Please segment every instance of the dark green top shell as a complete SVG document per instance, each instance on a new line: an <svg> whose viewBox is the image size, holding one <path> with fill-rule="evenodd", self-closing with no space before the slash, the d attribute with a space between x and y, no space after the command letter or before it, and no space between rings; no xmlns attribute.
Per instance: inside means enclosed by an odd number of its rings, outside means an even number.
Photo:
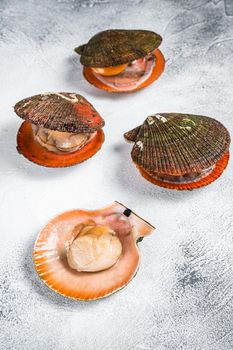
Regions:
<svg viewBox="0 0 233 350"><path fill-rule="evenodd" d="M127 141L135 142L131 154L134 162L149 172L155 172L161 174L180 175L192 172L199 172L212 166L228 151L230 143L230 135L226 128L218 121L212 118L198 115L171 113L160 113L148 117L142 125L124 134Z"/></svg>
<svg viewBox="0 0 233 350"><path fill-rule="evenodd" d="M137 59L144 57L155 49L160 45L162 40L161 36L152 31L144 30L117 30L107 30L98 33L90 39L88 43L75 48L76 52L81 55L80 61L84 66L95 67L108 67L115 66L131 62Z"/></svg>
<svg viewBox="0 0 233 350"><path fill-rule="evenodd" d="M18 116L25 120L29 120L33 124L42 126L49 129L63 132L86 133L94 132L104 126L104 121L91 104L82 96L75 93L67 93L62 92L58 93L44 93L27 98L20 101L13 107Z"/></svg>

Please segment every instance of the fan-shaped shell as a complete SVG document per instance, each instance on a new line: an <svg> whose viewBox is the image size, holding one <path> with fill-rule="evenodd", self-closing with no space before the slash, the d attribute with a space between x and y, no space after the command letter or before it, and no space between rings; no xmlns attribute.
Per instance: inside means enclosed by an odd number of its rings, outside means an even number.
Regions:
<svg viewBox="0 0 233 350"><path fill-rule="evenodd" d="M150 234L154 229L154 227L125 207L116 201L115 203L103 209L94 211L84 210L74 210L63 213L51 220L40 232L34 247L34 260L37 272L43 281L52 289L60 294L70 298L85 300L92 300L104 297L111 294L124 287L133 277L138 269L140 258L136 242L139 238ZM72 229L79 224L90 220L114 229L120 240L122 245L122 254L117 263L107 270L96 272L79 272L70 268L67 262L67 250L74 237L75 231ZM132 227L132 231L124 233L124 223ZM115 229L116 225L120 225L121 229L121 234ZM117 222L115 216L125 219Z"/></svg>
<svg viewBox="0 0 233 350"><path fill-rule="evenodd" d="M131 154L133 161L138 165L147 171L162 174L180 175L192 172L199 172L212 166L228 151L230 142L230 135L226 128L218 121L212 118L196 115L172 113L161 113L148 117L139 129L137 128L125 133L125 139L135 141Z"/></svg>
<svg viewBox="0 0 233 350"><path fill-rule="evenodd" d="M32 124L40 125L46 128L63 132L88 133L96 131L104 126L104 121L94 108L83 96L73 93L44 93L27 98L20 101L14 107L16 114L25 120L29 120Z"/></svg>
<svg viewBox="0 0 233 350"><path fill-rule="evenodd" d="M121 64L128 63L145 56L149 53L158 48L162 40L161 36L151 31L143 30L106 30L98 33L90 39L88 43L75 48L76 52L81 55L80 61L83 65L91 67L105 67L116 66Z"/></svg>

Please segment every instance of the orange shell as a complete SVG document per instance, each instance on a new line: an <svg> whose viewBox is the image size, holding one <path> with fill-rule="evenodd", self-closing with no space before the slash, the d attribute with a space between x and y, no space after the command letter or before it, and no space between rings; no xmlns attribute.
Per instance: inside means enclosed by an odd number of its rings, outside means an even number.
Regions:
<svg viewBox="0 0 233 350"><path fill-rule="evenodd" d="M132 233L125 236L119 236L123 248L121 256L115 265L106 270L98 272L79 272L69 267L66 256L67 249L75 234L75 230L71 229L79 223L92 219L97 221L100 220L105 216L117 213L123 213L126 208L116 201L113 205L103 209L94 211L82 210L74 210L63 213L51 220L41 231L35 243L33 255L34 255L34 261L37 273L46 285L57 293L70 298L82 300L93 300L104 297L113 293L122 288L134 277L139 265L139 253L136 242L138 238L150 234L154 227L132 213L129 218L132 227L136 227L140 234L137 238Z"/></svg>
<svg viewBox="0 0 233 350"><path fill-rule="evenodd" d="M126 92L131 92L136 91L145 87L146 87L151 84L160 77L160 76L164 70L165 64L165 59L163 55L159 49L155 49L154 51L154 55L156 59L156 63L151 74L145 81L135 88ZM105 84L101 81L93 74L92 69L91 67L84 66L83 70L83 74L87 81L96 87L110 92L125 92L125 90L121 90L118 88L111 87Z"/></svg>
<svg viewBox="0 0 233 350"><path fill-rule="evenodd" d="M66 167L74 165L82 162L88 159L98 152L102 145L104 141L104 133L102 129L98 130L96 136L88 143L84 147L79 150L66 154L50 152L44 147L39 144L34 138L31 124L28 120L22 123L22 124L18 132L17 137L17 147L18 151L31 161L37 164L48 167Z"/></svg>
<svg viewBox="0 0 233 350"><path fill-rule="evenodd" d="M143 177L150 182L154 184L165 188L179 190L191 190L195 188L199 188L207 185L214 181L219 177L220 177L227 165L229 160L229 152L228 152L223 155L223 157L216 163L215 167L211 173L205 177L199 180L193 182L187 183L174 184L159 180L153 177L146 171L141 167L137 165L136 165L140 172Z"/></svg>

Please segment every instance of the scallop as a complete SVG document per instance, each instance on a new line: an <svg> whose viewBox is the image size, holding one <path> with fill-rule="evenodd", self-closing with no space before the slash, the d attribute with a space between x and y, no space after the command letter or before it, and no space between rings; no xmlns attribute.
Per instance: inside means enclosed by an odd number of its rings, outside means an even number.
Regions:
<svg viewBox="0 0 233 350"><path fill-rule="evenodd" d="M101 147L104 141L104 135L102 128L104 125L104 120L94 108L83 96L73 93L44 93L21 100L17 103L14 108L17 115L26 121L20 127L17 137L17 150L27 158L37 164L50 167L63 167L77 164L86 160L94 155Z"/></svg>
<svg viewBox="0 0 233 350"><path fill-rule="evenodd" d="M91 38L88 43L75 48L75 52L81 56L80 61L84 68L83 73L88 82L89 82L98 88L112 92L126 92L137 90L147 86L157 79L163 72L165 64L165 60L162 54L158 48L162 41L162 37L158 34L154 32L146 30L134 30L110 29L98 33Z"/></svg>
<svg viewBox="0 0 233 350"><path fill-rule="evenodd" d="M36 270L43 281L52 289L56 292L70 298L84 300L92 300L105 297L125 287L135 275L139 266L140 258L137 243L143 238L153 232L154 228L153 226L119 202L116 202L103 209L91 211L92 210L74 210L63 213L51 220L40 232L34 247L34 259Z"/></svg>
<svg viewBox="0 0 233 350"><path fill-rule="evenodd" d="M230 136L228 131L218 120L208 117L199 115L172 113L158 113L147 118L142 125L129 131L124 134L126 140L134 143L131 155L132 159L144 177L155 184L172 189L190 189L203 186L213 181L221 175L227 164L229 157Z"/></svg>

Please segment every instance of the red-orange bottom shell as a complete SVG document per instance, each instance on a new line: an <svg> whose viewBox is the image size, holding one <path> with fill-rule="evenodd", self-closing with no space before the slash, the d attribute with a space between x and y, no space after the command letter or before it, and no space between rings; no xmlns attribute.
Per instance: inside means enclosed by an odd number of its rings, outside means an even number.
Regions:
<svg viewBox="0 0 233 350"><path fill-rule="evenodd" d="M110 86L104 83L104 81L99 79L98 78L93 72L93 70L89 67L85 66L83 70L83 74L87 81L96 87L100 89L105 90L111 92L132 92L143 88L146 87L151 84L160 77L160 76L164 70L165 64L165 59L163 55L159 49L155 49L153 53L153 55L155 58L155 64L149 76L140 84L135 87L133 85L131 89L128 88L130 87L118 87Z"/></svg>
<svg viewBox="0 0 233 350"><path fill-rule="evenodd" d="M31 161L37 164L48 167L66 167L74 165L83 162L91 157L100 150L105 138L102 129L98 130L95 137L83 147L81 149L71 153L57 153L49 151L44 147L39 144L34 138L32 127L30 122L26 121L22 123L22 124L18 132L17 137L17 147L18 151Z"/></svg>
<svg viewBox="0 0 233 350"><path fill-rule="evenodd" d="M206 176L196 181L188 183L171 183L159 180L155 178L144 169L141 167L137 165L137 167L144 178L150 182L161 187L178 190L191 190L193 189L202 187L207 185L214 181L219 177L220 177L227 165L229 160L229 152L228 152L224 154L224 155L216 164L212 172Z"/></svg>
<svg viewBox="0 0 233 350"><path fill-rule="evenodd" d="M34 247L34 259L36 270L38 274L46 285L56 292L64 296L75 299L84 300L93 300L104 297L111 294L124 287L134 276L138 268L140 257L136 242L137 240L133 234L123 234L119 236L122 246L122 254L118 261L110 268L106 270L98 272L79 272L69 267L67 260L67 250L70 244L75 237L75 231L73 227L88 220L93 220L97 223L107 219L111 226L111 216L119 213L121 215L127 209L118 202L104 209L92 211L82 210L74 210L63 213L51 220L40 232ZM139 236L143 237L151 233L155 228L132 212L128 218L131 226L139 232Z"/></svg>

